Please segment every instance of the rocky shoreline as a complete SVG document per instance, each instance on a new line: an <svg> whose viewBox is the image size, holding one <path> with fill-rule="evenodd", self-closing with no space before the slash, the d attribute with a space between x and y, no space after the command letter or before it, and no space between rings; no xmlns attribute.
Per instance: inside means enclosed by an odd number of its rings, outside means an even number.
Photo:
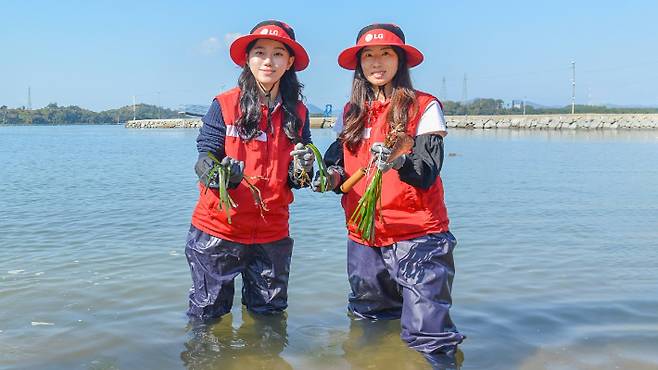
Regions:
<svg viewBox="0 0 658 370"><path fill-rule="evenodd" d="M608 129L658 129L658 114L566 114L562 115L511 115L489 116L446 116L449 128L489 129L497 128L526 129L555 130L585 129L586 130L593 129L597 130Z"/></svg>
<svg viewBox="0 0 658 370"><path fill-rule="evenodd" d="M658 129L658 114L566 114L562 115L505 115L483 116L446 116L448 128L486 129L494 129L498 128L509 129L569 130L574 129L594 130L615 129L629 130L636 129ZM199 128L202 124L200 118L182 118L180 119L168 119L138 120L126 122L125 127L130 128ZM311 124L312 128L332 127L335 121L335 117L331 117L325 120L321 117L311 117Z"/></svg>
<svg viewBox="0 0 658 370"><path fill-rule="evenodd" d="M179 119L159 119L137 120L131 120L126 122L125 127L128 128L197 128L201 127L202 123L200 118L181 118ZM325 120L321 117L311 117L311 128L323 128L332 127L336 119L335 117L330 117Z"/></svg>

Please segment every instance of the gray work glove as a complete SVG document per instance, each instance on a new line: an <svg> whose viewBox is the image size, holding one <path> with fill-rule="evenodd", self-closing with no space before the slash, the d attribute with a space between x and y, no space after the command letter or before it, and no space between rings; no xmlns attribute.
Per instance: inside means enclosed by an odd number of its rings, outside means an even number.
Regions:
<svg viewBox="0 0 658 370"><path fill-rule="evenodd" d="M335 167L331 166L327 168L327 180L325 185L325 189L326 192L335 190L338 185L340 184L341 180L341 173ZM315 192L321 192L320 185L320 171L317 171L313 180L311 183L311 189Z"/></svg>
<svg viewBox="0 0 658 370"><path fill-rule="evenodd" d="M377 142L372 145L370 150L375 159L375 166L383 172L385 172L392 168L398 170L402 167L406 159L406 155L403 154L389 163L388 160L392 152L391 148L387 147L383 143Z"/></svg>
<svg viewBox="0 0 658 370"><path fill-rule="evenodd" d="M290 153L293 158L295 172L300 172L303 170L308 173L312 173L313 169L313 165L315 158L313 151L309 148L305 147L305 145L301 143L297 143L294 148Z"/></svg>
<svg viewBox="0 0 658 370"><path fill-rule="evenodd" d="M200 182L205 185L207 184L209 188L217 188L217 183L212 179L208 179L208 175L212 168L213 168L214 164L213 160L205 153L201 153L196 163L194 168Z"/></svg>
<svg viewBox="0 0 658 370"><path fill-rule="evenodd" d="M244 175L244 161L240 161L230 157L226 156L221 160L220 164L228 168L229 172L229 185L228 183L229 188L235 188L241 182Z"/></svg>

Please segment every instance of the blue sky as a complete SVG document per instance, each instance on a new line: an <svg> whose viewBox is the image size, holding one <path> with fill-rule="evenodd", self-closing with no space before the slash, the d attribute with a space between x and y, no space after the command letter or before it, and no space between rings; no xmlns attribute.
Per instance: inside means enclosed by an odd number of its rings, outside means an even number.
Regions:
<svg viewBox="0 0 658 370"><path fill-rule="evenodd" d="M425 54L425 62L411 71L416 88L441 96L444 77L448 100L462 100L465 73L467 77L467 97L494 97L506 99L524 99L549 105L567 105L571 98L571 61L576 61L577 103L598 103L658 105L658 1L555 1L545 2L515 1L283 1L55 1L3 0L0 6L0 103L13 107L27 105L27 87L31 87L33 108L53 102L99 110L131 104L135 94L138 101L176 108L183 104L208 104L216 93L235 84L240 70L229 60L227 42L236 34L247 33L255 23L265 19L279 19L291 24L312 58L309 68L299 74L308 101L319 106L329 103L342 105L349 93L351 73L338 67L336 60L338 52L354 43L356 34L361 27L374 22L391 22L402 26L409 42Z"/></svg>

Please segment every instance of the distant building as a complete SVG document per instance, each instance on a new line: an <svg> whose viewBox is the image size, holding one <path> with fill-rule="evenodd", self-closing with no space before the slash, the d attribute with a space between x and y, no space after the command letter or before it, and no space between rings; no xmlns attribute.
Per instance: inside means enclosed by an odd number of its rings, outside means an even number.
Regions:
<svg viewBox="0 0 658 370"><path fill-rule="evenodd" d="M510 105L509 106L510 109L523 109L524 105L524 100L512 100Z"/></svg>

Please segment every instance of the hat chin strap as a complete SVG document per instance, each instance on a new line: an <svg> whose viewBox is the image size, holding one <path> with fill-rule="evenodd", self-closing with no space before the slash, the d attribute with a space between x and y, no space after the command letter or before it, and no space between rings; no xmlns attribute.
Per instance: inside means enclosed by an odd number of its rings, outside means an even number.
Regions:
<svg viewBox="0 0 658 370"><path fill-rule="evenodd" d="M268 108L271 107L271 91L279 84L280 80L276 81L271 87L272 88L266 89L257 79L256 82L259 88L264 95L264 96L267 100L267 104Z"/></svg>
<svg viewBox="0 0 658 370"><path fill-rule="evenodd" d="M267 127L269 128L270 132L273 132L273 127L271 121L271 114L273 109L272 105L271 92L279 83L280 80L276 81L272 86L270 89L265 89L265 88L257 79L256 82L259 88L266 98L268 111L267 118Z"/></svg>
<svg viewBox="0 0 658 370"><path fill-rule="evenodd" d="M388 84L388 82L386 85L380 86L377 87L377 90L375 94L375 100L379 100L380 94L384 97L384 101L388 98L386 94L386 89L385 89Z"/></svg>

